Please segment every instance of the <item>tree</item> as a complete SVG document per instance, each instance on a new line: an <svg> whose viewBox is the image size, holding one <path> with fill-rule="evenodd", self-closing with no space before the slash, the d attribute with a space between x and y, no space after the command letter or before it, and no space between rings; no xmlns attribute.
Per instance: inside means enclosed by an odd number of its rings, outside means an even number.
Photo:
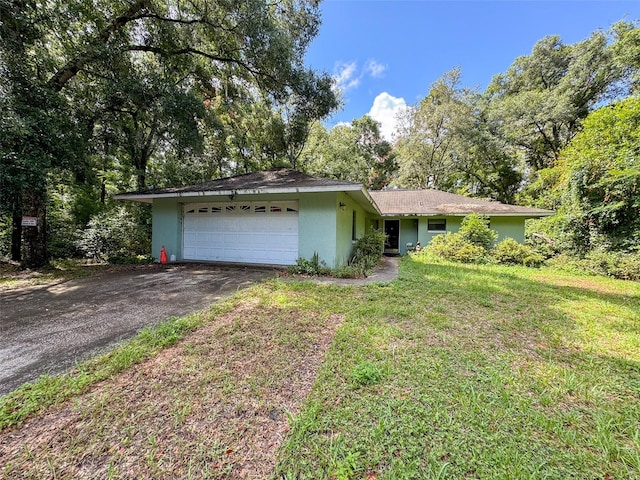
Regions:
<svg viewBox="0 0 640 480"><path fill-rule="evenodd" d="M381 188L388 184L395 169L395 156L391 145L381 137L379 124L369 116L365 116L354 120L349 124L338 125L327 131L322 125L317 124L313 127L306 146L300 157L300 165L307 173L333 178L358 182L370 188Z"/></svg>
<svg viewBox="0 0 640 480"><path fill-rule="evenodd" d="M25 264L37 266L47 262L43 207L46 203L47 175L54 168L93 167L89 159L99 146L116 153L126 151L140 188L145 185L148 165L154 154L165 156L175 149L178 156L193 153L204 125L202 108L212 96L224 91L231 102L238 96L262 96L273 106L284 105L293 98L298 116L307 119L314 115L324 116L337 104L330 87L330 76L306 69L303 64L304 52L319 27L318 3L310 0L285 0L271 4L256 0L244 2L192 0L188 2L149 0L100 0L88 4L82 1L0 0L2 89L7 112L1 142L3 185L2 211L11 212L15 224L20 215L37 212L43 219L42 228L30 231L39 247L25 252ZM107 132L115 144L96 137L98 132ZM23 197L24 192L28 199L18 206L12 199ZM108 122L114 122L113 128L102 127ZM27 164L29 175L19 168ZM29 153L20 148L29 144ZM178 145L186 137L189 144Z"/></svg>
<svg viewBox="0 0 640 480"><path fill-rule="evenodd" d="M609 250L632 250L640 246L640 160L638 154L640 143L640 98L632 97L594 111L584 120L584 128L563 151L559 167L563 172L556 188L566 193L562 198L561 212L573 232L573 248L584 251L597 247Z"/></svg>
<svg viewBox="0 0 640 480"><path fill-rule="evenodd" d="M461 71L457 68L446 73L432 85L429 94L414 107L406 112L402 119L402 125L396 146L398 155L399 172L396 183L403 187L418 188L432 188L446 190L453 188L456 183L454 162L452 124L460 114L464 115L468 110L462 98L465 92L459 89Z"/></svg>
<svg viewBox="0 0 640 480"><path fill-rule="evenodd" d="M604 32L595 32L587 39L572 45L565 45L558 36L547 37L536 43L530 56L518 57L506 73L495 76L485 93L490 106L489 112L492 122L500 126L501 134L510 143L523 151L525 160L532 169L537 170L553 166L557 160L562 149L569 143L580 127L580 121L587 116L591 109L605 98L619 78L620 70L615 67L607 36Z"/></svg>
<svg viewBox="0 0 640 480"><path fill-rule="evenodd" d="M422 100L405 114L404 123L396 146L398 155L399 172L395 183L400 186L414 188L432 188L493 198L510 204L523 179L518 171L519 159L499 135L495 124L487 114L487 104L482 96L476 92L459 86L461 73L458 68L446 73L432 85L429 95Z"/></svg>

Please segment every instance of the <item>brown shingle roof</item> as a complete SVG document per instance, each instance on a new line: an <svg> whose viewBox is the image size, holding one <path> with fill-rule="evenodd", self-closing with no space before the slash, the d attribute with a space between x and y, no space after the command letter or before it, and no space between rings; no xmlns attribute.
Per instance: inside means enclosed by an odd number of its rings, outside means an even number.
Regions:
<svg viewBox="0 0 640 480"><path fill-rule="evenodd" d="M357 183L323 178L313 177L291 169L279 169L256 172L214 180L199 184L186 186L147 190L143 192L135 192L141 194L165 194L191 192L213 192L243 190L261 190L291 188L299 188L361 186Z"/></svg>
<svg viewBox="0 0 640 480"><path fill-rule="evenodd" d="M369 191L371 196L378 206L383 215L464 215L474 213L496 215L510 215L540 217L553 214L552 211L505 204L499 202L467 197L437 190L389 190L385 191Z"/></svg>

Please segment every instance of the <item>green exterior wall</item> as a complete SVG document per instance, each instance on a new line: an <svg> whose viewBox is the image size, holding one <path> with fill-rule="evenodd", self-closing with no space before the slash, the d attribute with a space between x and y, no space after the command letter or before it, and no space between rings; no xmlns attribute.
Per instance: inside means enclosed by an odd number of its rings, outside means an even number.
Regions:
<svg viewBox="0 0 640 480"><path fill-rule="evenodd" d="M401 218L400 221L400 227L399 246L400 254L407 254L407 243L412 243L414 249L419 237L419 218Z"/></svg>
<svg viewBox="0 0 640 480"><path fill-rule="evenodd" d="M155 259L159 259L161 247L164 245L168 256L175 255L177 259L182 259L182 217L181 204L174 199L155 199L152 206L152 255Z"/></svg>
<svg viewBox="0 0 640 480"><path fill-rule="evenodd" d="M336 255L333 266L336 267L346 264L351 256L355 242L352 235L353 213L355 210L355 239L361 238L366 233L367 217L367 212L347 194L341 192L337 194L336 213L336 247Z"/></svg>
<svg viewBox="0 0 640 480"><path fill-rule="evenodd" d="M336 213L337 196L336 192L329 192L299 195L299 256L310 260L316 251L320 259L325 262L328 266L333 267L336 261L337 236Z"/></svg>
<svg viewBox="0 0 640 480"><path fill-rule="evenodd" d="M400 221L399 249L401 254L406 253L406 243L415 244L419 241L424 248L438 232L428 232L428 218L446 218L446 230L453 233L459 230L463 216L433 217L382 217L369 213L349 195L343 192L326 192L324 193L307 193L244 195L236 196L233 201L276 201L297 200L299 204L298 225L299 238L298 255L309 260L317 251L320 259L330 267L337 267L346 264L352 253L355 241L352 237L353 211L356 219L355 229L356 239L361 238L368 230L377 227L383 229L383 219ZM154 199L152 209L152 256L158 260L161 249L164 244L168 256L175 255L178 260L182 260L182 218L183 206L192 203L228 203L230 198L217 196L200 196L185 198L166 198ZM497 231L499 235L498 241L510 236L520 243L524 242L525 217L491 217L491 228Z"/></svg>
<svg viewBox="0 0 640 480"><path fill-rule="evenodd" d="M524 243L525 239L525 218L521 217L491 217L491 229L492 229L498 232L498 242L508 237L510 237L520 243Z"/></svg>

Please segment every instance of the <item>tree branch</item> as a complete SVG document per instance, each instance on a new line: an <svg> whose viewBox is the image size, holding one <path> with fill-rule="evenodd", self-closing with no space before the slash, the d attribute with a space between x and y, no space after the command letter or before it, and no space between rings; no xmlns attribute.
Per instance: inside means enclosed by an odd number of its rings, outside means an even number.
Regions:
<svg viewBox="0 0 640 480"><path fill-rule="evenodd" d="M64 86L94 58L91 52L93 47L106 44L112 35L123 28L126 24L136 19L137 14L149 5L150 0L137 0L123 14L118 16L90 42L90 46L77 56L72 59L54 74L47 83L47 86L57 92L61 91Z"/></svg>

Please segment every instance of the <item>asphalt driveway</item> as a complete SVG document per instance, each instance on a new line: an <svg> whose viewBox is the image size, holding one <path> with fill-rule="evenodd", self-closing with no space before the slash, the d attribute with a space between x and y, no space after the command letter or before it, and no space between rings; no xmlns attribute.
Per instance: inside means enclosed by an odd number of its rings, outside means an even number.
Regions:
<svg viewBox="0 0 640 480"><path fill-rule="evenodd" d="M274 276L275 270L267 268L234 267L194 264L164 266L150 266L47 285L10 290L0 293L0 395L4 395L24 383L35 379L42 374L59 374L69 369L78 362L105 351L130 338L143 328L163 321L173 316L182 316L202 309L240 289L266 278Z"/></svg>

